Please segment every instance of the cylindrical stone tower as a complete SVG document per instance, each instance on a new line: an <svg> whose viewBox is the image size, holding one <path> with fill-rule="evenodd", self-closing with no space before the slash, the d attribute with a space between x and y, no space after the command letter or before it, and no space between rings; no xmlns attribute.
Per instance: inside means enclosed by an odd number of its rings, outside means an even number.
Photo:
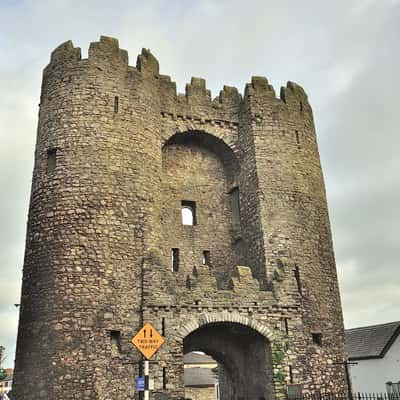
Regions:
<svg viewBox="0 0 400 400"><path fill-rule="evenodd" d="M92 399L95 392L112 392L116 388L101 388L119 368L132 369L132 365L114 365L109 353L111 343L119 348L123 334L130 334L140 325L141 287L141 266L144 249L157 246L160 230L156 228L159 218L156 206L159 202L161 157L159 129L159 99L155 82L158 72L158 62L145 50L138 60L138 69L129 67L127 53L119 49L117 40L103 37L99 43L91 43L88 60L81 60L80 50L67 41L52 53L50 64L44 70L26 247L14 392L19 399L65 399L80 386L82 398ZM119 380L115 387L131 387L133 372L123 381ZM110 373L106 380L101 376Z"/></svg>

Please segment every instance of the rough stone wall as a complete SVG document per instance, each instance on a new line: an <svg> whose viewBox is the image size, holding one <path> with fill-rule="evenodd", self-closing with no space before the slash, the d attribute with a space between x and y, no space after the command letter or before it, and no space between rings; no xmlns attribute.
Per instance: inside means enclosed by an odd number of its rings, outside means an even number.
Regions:
<svg viewBox="0 0 400 400"><path fill-rule="evenodd" d="M344 361L344 334L324 186L311 111L304 90L290 82L278 99L265 78L254 77L242 97L235 88L225 87L214 101L203 79L193 78L184 95L176 94L176 87L169 77L160 75L157 59L145 49L138 58L136 68L129 66L127 53L119 48L116 39L101 37L100 41L90 45L88 59L81 59L80 50L67 41L53 52L50 63L44 71L26 245L14 389L17 399L131 399L137 397L132 384L140 357L129 341L144 321L150 321L166 338L166 343L156 355L151 368L156 392L167 393L173 398L183 396L183 357L186 337L197 331L198 345L203 343L208 327L223 323L231 330L243 325L265 338L265 363L272 372L265 377L268 397L282 398L287 383L303 383L303 391L322 390L340 391L346 387L343 371L334 361ZM196 201L198 220L197 226L181 226L181 200ZM181 269L177 274L171 270L170 251L173 246L181 249ZM232 213L231 192L238 188L240 201L240 220L236 222ZM244 359L243 349L237 343L231 350L237 359ZM201 252L210 249L210 266L201 264ZM313 343L312 333L322 333L322 345ZM240 396L251 399L253 388ZM299 270L300 290L293 271ZM243 365L237 365L236 375L243 372ZM275 356L284 347L283 358ZM220 361L227 364L228 355Z"/></svg>
<svg viewBox="0 0 400 400"><path fill-rule="evenodd" d="M224 165L216 154L206 149L192 145L172 145L164 147L163 172L163 189L162 222L164 236L163 243L165 265L171 264L171 248L179 248L179 270L177 274L184 280L193 273L193 268L203 263L203 252L208 251L210 255L209 265L217 279L219 287L226 288L228 284L228 279L234 266L238 264L238 259L232 246L232 215L230 197L228 191L228 182L224 172ZM181 201L195 201L195 225L182 225Z"/></svg>
<svg viewBox="0 0 400 400"><path fill-rule="evenodd" d="M264 237L267 273L271 271L278 257L289 257L299 268L302 291L302 301L304 328L311 342L311 333L322 333L323 347L310 346L307 351L307 358L313 358L316 364L323 353L331 360L337 358L337 348L343 355L343 326L331 238L327 204L314 127L311 107L302 88L291 82L281 90L281 102L276 101L275 94L265 78L253 78L252 83L246 86L245 99L253 113L260 116L252 121L252 134L254 138L260 191L261 213ZM330 364L326 367L327 373L336 379L337 365ZM324 380L316 370L314 381L316 390L323 384Z"/></svg>

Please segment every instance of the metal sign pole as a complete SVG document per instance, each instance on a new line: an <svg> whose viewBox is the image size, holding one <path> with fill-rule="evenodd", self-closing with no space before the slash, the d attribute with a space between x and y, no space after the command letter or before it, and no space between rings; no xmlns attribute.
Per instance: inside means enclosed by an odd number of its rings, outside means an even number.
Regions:
<svg viewBox="0 0 400 400"><path fill-rule="evenodd" d="M142 355L142 358L139 363L139 377L141 377L143 376L144 364L144 360ZM144 400L144 393L143 391L139 391L139 400Z"/></svg>
<svg viewBox="0 0 400 400"><path fill-rule="evenodd" d="M150 361L146 360L144 362L144 371L145 385L144 396L144 400L149 400L149 362Z"/></svg>
<svg viewBox="0 0 400 400"><path fill-rule="evenodd" d="M165 340L158 332L151 323L145 323L143 327L139 331L131 340L132 344L140 351L145 358L140 365L143 366L143 371L141 367L139 373L139 378L144 378L144 389L138 389L139 393L140 400L149 400L150 381L149 376L149 366L150 362L149 360L157 351L161 347Z"/></svg>

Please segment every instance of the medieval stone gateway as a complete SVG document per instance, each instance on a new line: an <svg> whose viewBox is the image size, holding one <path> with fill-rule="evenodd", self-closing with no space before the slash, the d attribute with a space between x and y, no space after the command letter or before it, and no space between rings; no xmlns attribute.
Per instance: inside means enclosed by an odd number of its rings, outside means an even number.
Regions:
<svg viewBox="0 0 400 400"><path fill-rule="evenodd" d="M340 392L346 388L343 366L337 364L345 359L343 323L325 192L311 108L303 88L291 82L281 89L279 99L265 77L253 77L242 95L235 88L225 86L214 100L203 79L193 77L184 94L178 94L170 77L160 74L158 62L148 50L141 51L135 68L129 65L127 52L119 48L117 40L105 37L90 45L88 59L82 59L80 50L68 41L53 51L49 65L44 69L26 245L14 385L16 400L125 400L138 398L133 382L139 371L140 355L129 341L145 322L151 322L167 341L155 356L150 371L155 380L154 392L175 399L183 397L183 354L201 349L219 362L221 400L281 399L294 384L304 392L321 391Z"/></svg>

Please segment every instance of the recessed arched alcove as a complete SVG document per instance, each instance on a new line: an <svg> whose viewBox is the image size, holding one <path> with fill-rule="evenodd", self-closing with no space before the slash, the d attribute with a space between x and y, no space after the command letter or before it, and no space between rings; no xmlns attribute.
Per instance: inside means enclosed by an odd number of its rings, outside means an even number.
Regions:
<svg viewBox="0 0 400 400"><path fill-rule="evenodd" d="M235 153L231 147L221 139L204 131L196 130L183 132L178 132L171 136L165 143L163 147L164 148L171 145L182 145L195 146L208 149L216 155L222 161L226 175L231 185L235 185L240 171L240 165Z"/></svg>
<svg viewBox="0 0 400 400"><path fill-rule="evenodd" d="M220 139L202 131L192 131L184 133L176 133L164 145L162 151L162 175L163 199L161 218L163 234L163 252L165 264L183 280L192 273L194 267L200 265L208 265L210 271L217 279L219 288L226 288L229 283L229 276L239 261L239 256L235 242L240 221L238 206L234 206L239 200L232 197L238 195L237 179L240 167L236 157L231 148ZM171 255L173 249L179 249L179 261L176 257L177 250Z"/></svg>
<svg viewBox="0 0 400 400"><path fill-rule="evenodd" d="M266 337L249 327L238 323L226 322L218 322L204 325L188 334L183 341L183 350L185 354L194 351L200 351L212 357L218 364L218 376L220 396L220 400L228 400L273 399L273 373L270 344Z"/></svg>

